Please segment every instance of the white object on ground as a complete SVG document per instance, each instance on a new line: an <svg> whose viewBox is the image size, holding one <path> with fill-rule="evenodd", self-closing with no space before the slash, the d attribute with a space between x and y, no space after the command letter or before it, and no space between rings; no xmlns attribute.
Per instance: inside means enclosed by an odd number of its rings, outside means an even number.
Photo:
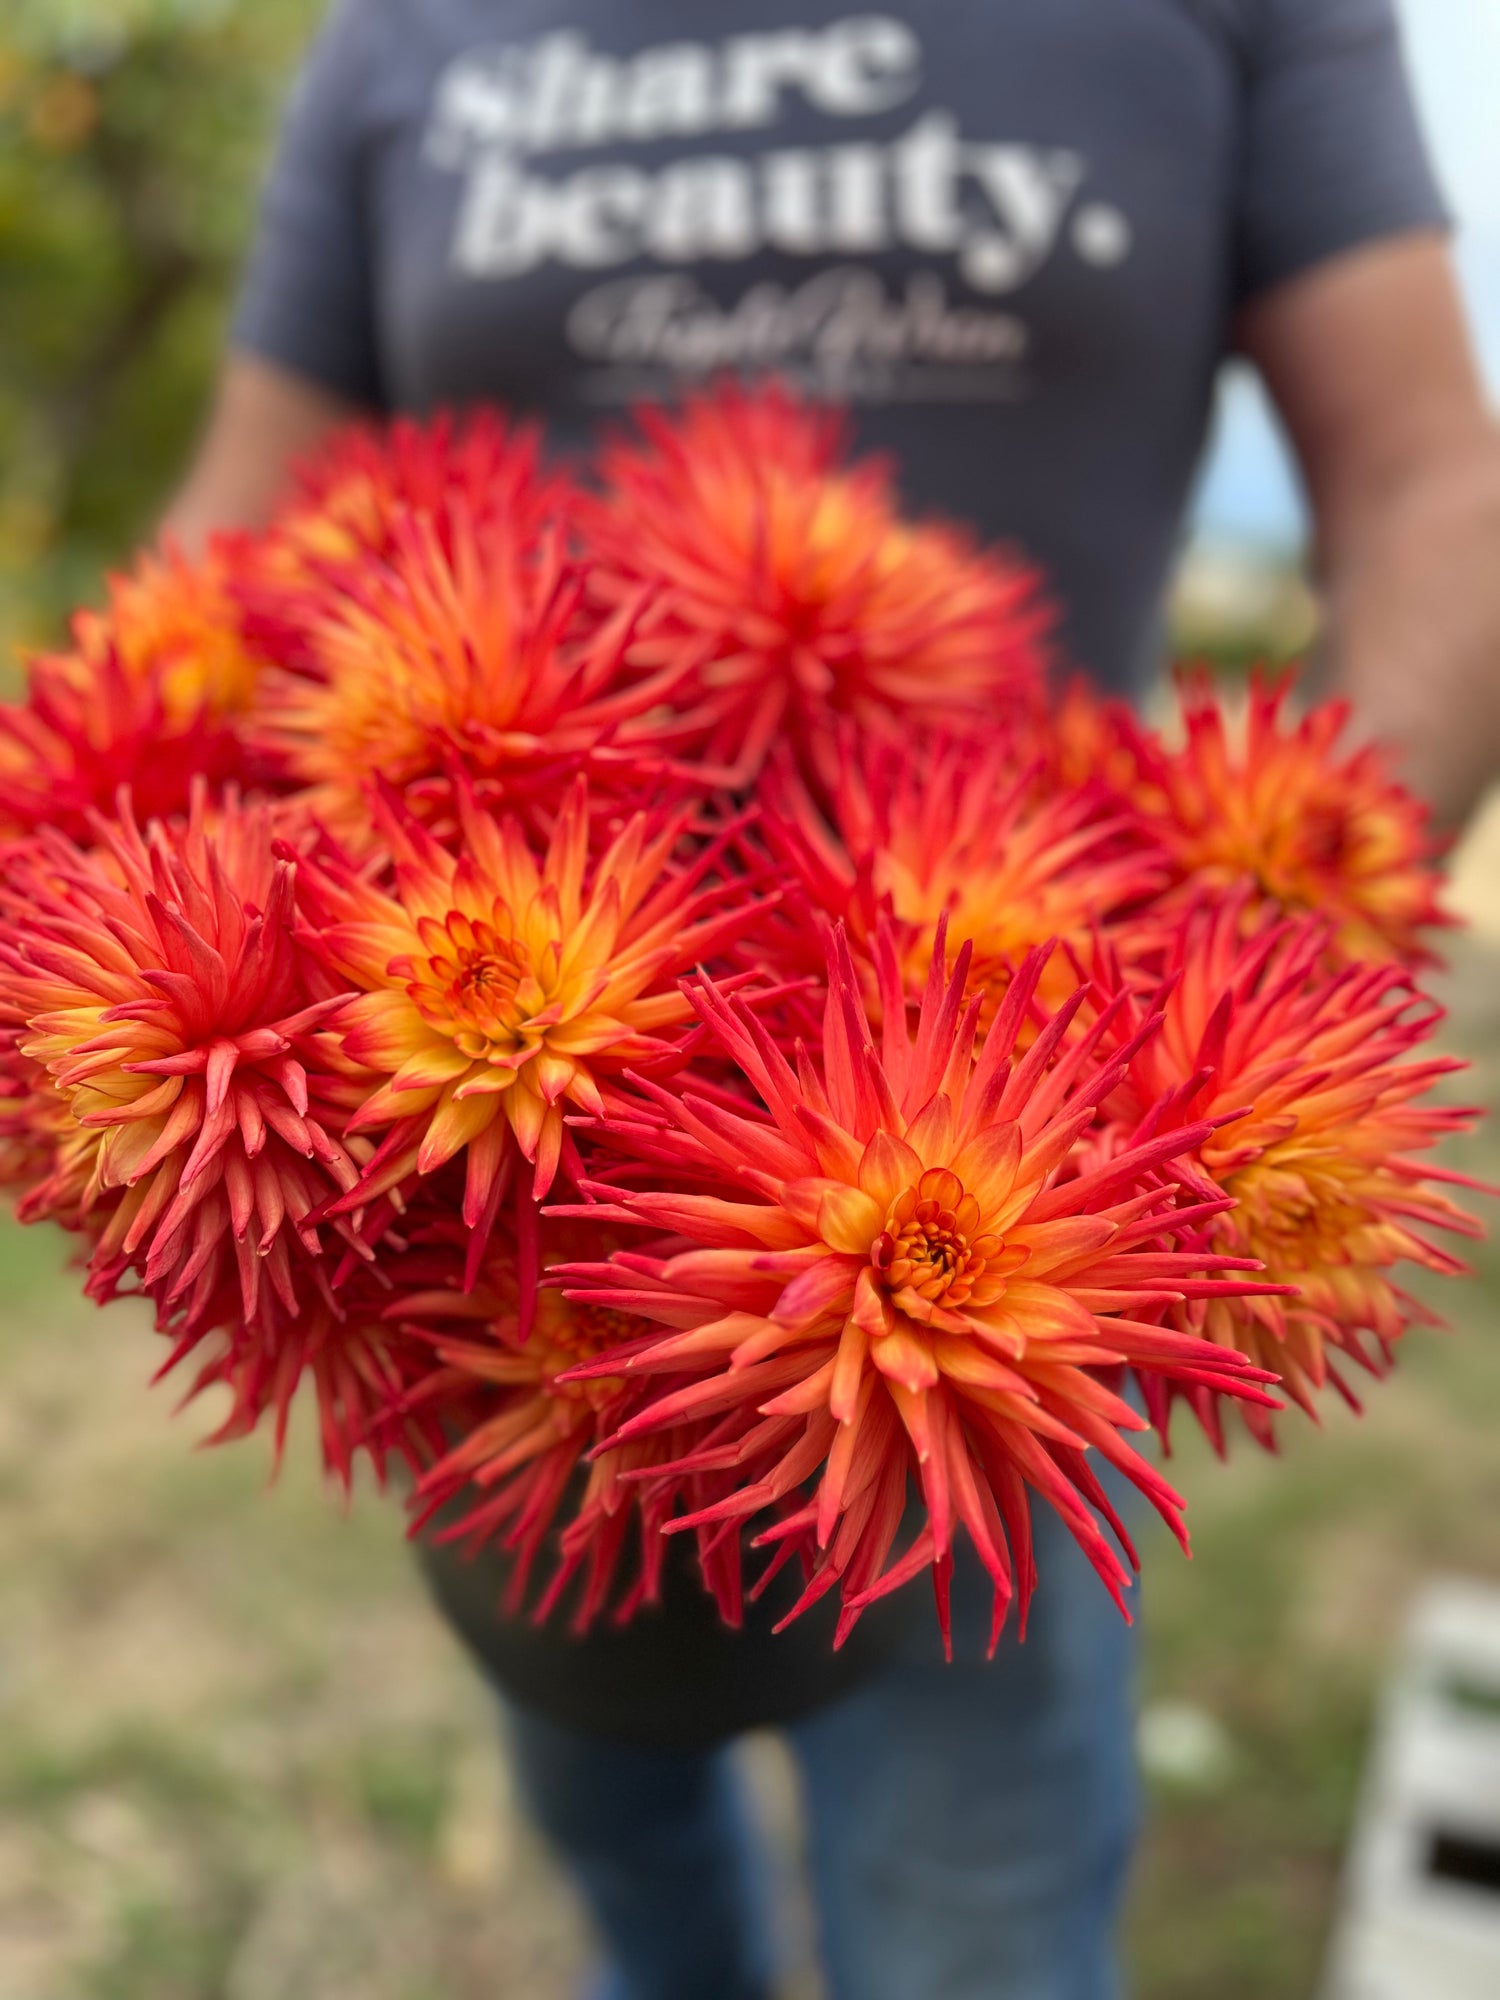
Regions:
<svg viewBox="0 0 1500 2000"><path fill-rule="evenodd" d="M1235 1760L1234 1745L1220 1720L1195 1704L1177 1700L1163 1700L1146 1705L1138 1722L1137 1743L1141 1766L1149 1779L1182 1790L1209 1792L1221 1789L1233 1775Z"/></svg>
<svg viewBox="0 0 1500 2000"><path fill-rule="evenodd" d="M1383 1704L1379 1733L1347 1868L1344 1903L1322 2000L1500 2000L1500 1589L1447 1580L1429 1587L1416 1607L1401 1666Z"/></svg>

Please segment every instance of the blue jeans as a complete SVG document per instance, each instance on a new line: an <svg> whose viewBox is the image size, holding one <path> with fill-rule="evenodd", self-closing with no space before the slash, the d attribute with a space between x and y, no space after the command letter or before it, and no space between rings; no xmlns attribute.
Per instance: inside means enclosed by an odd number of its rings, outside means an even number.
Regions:
<svg viewBox="0 0 1500 2000"><path fill-rule="evenodd" d="M804 1793L808 1851L829 2000L1118 2000L1112 1941L1136 1824L1131 1635L1076 1547L1046 1508L1035 1509L1040 1581L1024 1646L1008 1627L994 1662L984 1661L989 1601L977 1564L959 1563L954 1586L955 1662L944 1663L933 1624L920 1623L901 1654L853 1692L787 1729ZM658 1751L619 1745L513 1709L509 1718L515 1770L525 1802L580 1887L609 1958L601 2000L768 2000L775 1986L763 1871L727 1752Z"/></svg>

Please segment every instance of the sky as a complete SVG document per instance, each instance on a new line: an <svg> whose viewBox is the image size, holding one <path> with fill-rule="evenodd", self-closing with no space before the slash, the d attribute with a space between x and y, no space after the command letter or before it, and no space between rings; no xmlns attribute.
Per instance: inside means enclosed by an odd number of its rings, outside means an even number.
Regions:
<svg viewBox="0 0 1500 2000"><path fill-rule="evenodd" d="M1455 248L1487 378L1500 401L1500 115L1500 0L1398 0L1410 66L1438 170L1458 225ZM1248 371L1236 370L1227 375L1220 399L1216 438L1198 493L1194 525L1198 540L1280 552L1295 549L1302 537L1303 511L1285 451L1259 386Z"/></svg>

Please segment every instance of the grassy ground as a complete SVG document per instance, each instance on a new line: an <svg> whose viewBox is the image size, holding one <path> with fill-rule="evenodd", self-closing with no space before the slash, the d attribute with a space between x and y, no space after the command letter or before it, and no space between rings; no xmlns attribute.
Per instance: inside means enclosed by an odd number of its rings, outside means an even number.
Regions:
<svg viewBox="0 0 1500 2000"><path fill-rule="evenodd" d="M0 1239L0 1996L31 2000L564 2000L583 1949L575 1911L509 1806L484 1698L425 1608L391 1508L360 1504L347 1519L316 1488L298 1451L270 1493L260 1448L192 1452L202 1414L169 1422L170 1392L144 1388L154 1346L126 1309L86 1310L59 1276L60 1245L9 1229ZM1499 1343L1489 1336L1500 1260L1486 1259L1479 1283L1453 1301L1459 1333L1414 1341L1398 1384L1376 1395L1363 1425L1334 1414L1322 1436L1297 1430L1281 1463L1239 1449L1227 1470L1184 1442L1177 1472L1192 1498L1197 1558L1189 1566L1158 1540L1148 1552L1147 1691L1154 1769L1152 1823L1135 1895L1131 1943L1139 2000L1312 2000L1377 1687L1415 1585L1444 1569L1500 1579ZM1475 955L1458 978L1456 1038L1480 1059L1477 1093L1494 1100L1500 1037L1494 962ZM756 1767L787 1847L792 1839L783 1773L768 1750ZM1500 1143L1483 1142L1469 1160L1493 1174Z"/></svg>

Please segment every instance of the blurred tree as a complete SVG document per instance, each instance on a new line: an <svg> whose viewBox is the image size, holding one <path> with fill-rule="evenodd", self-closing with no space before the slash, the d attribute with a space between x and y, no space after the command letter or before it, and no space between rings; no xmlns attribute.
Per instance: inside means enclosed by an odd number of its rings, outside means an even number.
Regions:
<svg viewBox="0 0 1500 2000"><path fill-rule="evenodd" d="M256 186L289 69L322 7L322 0L4 0L0 7L0 656L7 671L16 646L52 638L69 605L97 593L100 571L144 534L187 450L211 375L230 289L252 219Z"/></svg>

